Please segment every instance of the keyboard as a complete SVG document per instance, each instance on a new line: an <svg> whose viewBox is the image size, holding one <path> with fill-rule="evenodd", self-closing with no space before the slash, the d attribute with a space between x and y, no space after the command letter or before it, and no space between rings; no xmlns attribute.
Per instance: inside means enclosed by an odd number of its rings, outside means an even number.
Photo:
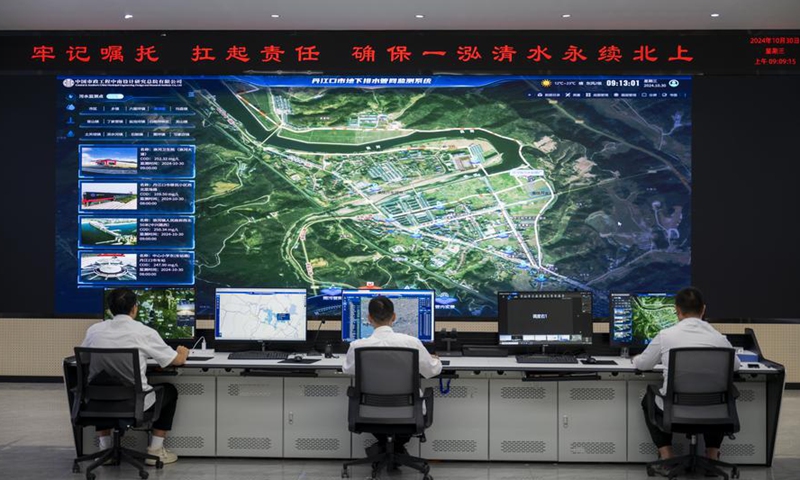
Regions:
<svg viewBox="0 0 800 480"><path fill-rule="evenodd" d="M517 363L532 364L577 364L578 360L572 355L517 355L516 358Z"/></svg>
<svg viewBox="0 0 800 480"><path fill-rule="evenodd" d="M283 360L288 358L289 354L288 352L272 351L245 351L241 352L233 352L229 354L228 359L233 360Z"/></svg>

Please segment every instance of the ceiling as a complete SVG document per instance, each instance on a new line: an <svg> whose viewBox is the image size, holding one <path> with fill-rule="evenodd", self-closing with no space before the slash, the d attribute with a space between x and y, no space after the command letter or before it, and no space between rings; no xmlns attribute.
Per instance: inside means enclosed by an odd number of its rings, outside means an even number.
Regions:
<svg viewBox="0 0 800 480"><path fill-rule="evenodd" d="M378 0L57 0L0 0L0 30L323 30L419 30L440 29L495 30L515 29L530 30L640 29L691 30L727 29L800 29L800 0L447 0L407 0L390 2ZM134 17L125 20L126 13ZM712 12L720 15L713 19Z"/></svg>

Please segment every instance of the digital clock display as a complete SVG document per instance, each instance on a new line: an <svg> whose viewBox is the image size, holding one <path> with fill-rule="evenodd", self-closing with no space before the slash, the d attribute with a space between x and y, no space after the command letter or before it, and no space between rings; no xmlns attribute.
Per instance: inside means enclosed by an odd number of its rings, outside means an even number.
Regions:
<svg viewBox="0 0 800 480"><path fill-rule="evenodd" d="M641 80L637 79L607 79L606 82L606 86L613 87L639 87L641 84Z"/></svg>

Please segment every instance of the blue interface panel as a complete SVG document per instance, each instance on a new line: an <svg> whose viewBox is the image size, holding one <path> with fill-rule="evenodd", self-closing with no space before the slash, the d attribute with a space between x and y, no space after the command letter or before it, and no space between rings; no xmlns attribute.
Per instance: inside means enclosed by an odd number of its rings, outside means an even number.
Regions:
<svg viewBox="0 0 800 480"><path fill-rule="evenodd" d="M56 78L56 127L55 313L59 315L96 315L104 287L195 286L197 316L210 319L215 313L215 287L235 285L306 289L308 318L341 318L342 288L430 289L438 293L433 306L437 317L498 318L497 291L523 290L535 292L592 291L594 316L608 317L610 292L629 291L628 279L635 278L640 291L668 291L691 280L691 197L692 79L680 76L520 76L516 75L342 76L301 75L171 76L69 75Z"/></svg>
<svg viewBox="0 0 800 480"><path fill-rule="evenodd" d="M611 344L615 346L628 347L642 347L648 345L659 332L676 324L678 320L675 310L675 295L670 293L611 293Z"/></svg>
<svg viewBox="0 0 800 480"><path fill-rule="evenodd" d="M343 290L342 295L342 340L348 342L368 337L373 333L374 329L368 320L368 306L371 299L378 296L384 296L392 301L397 318L392 327L395 332L407 334L417 338L423 342L432 342L434 329L434 292L430 290Z"/></svg>

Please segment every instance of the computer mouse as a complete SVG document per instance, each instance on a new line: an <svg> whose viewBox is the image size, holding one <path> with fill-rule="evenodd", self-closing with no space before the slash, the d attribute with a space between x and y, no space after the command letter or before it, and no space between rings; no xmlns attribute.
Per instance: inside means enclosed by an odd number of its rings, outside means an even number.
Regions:
<svg viewBox="0 0 800 480"><path fill-rule="evenodd" d="M595 364L597 363L597 359L593 357L588 357L585 362L587 364Z"/></svg>
<svg viewBox="0 0 800 480"><path fill-rule="evenodd" d="M298 354L290 357L291 360L295 362L299 362L303 361L303 356L299 354Z"/></svg>

